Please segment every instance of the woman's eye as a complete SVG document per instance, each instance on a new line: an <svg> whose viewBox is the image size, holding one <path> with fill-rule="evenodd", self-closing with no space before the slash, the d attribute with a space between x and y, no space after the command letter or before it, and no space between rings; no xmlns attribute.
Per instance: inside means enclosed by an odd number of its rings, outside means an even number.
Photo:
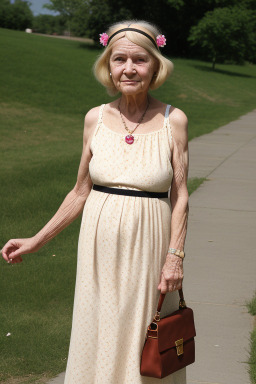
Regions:
<svg viewBox="0 0 256 384"><path fill-rule="evenodd" d="M123 61L123 58L122 57L119 57L115 58L115 61Z"/></svg>

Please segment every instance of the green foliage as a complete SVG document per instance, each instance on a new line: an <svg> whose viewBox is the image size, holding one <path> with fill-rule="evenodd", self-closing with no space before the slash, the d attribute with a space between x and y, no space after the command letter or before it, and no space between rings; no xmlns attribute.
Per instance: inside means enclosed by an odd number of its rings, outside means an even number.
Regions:
<svg viewBox="0 0 256 384"><path fill-rule="evenodd" d="M216 62L223 62L226 60L241 64L247 59L256 62L256 32L256 15L255 11L250 10L237 6L232 8L227 7L223 8L217 8L213 11L207 12L205 16L201 19L197 25L192 27L188 40L190 41L192 46L197 45L199 46L209 59L211 59L214 67Z"/></svg>
<svg viewBox="0 0 256 384"><path fill-rule="evenodd" d="M250 301L246 303L248 310L249 313L254 316L254 328L252 332L251 331L250 349L249 368L249 372L252 384L256 384L256 292L255 292L253 297Z"/></svg>
<svg viewBox="0 0 256 384"><path fill-rule="evenodd" d="M50 0L49 3L44 4L44 6L42 7L59 12L62 15L69 17L73 17L73 15L77 12L81 5L85 3L85 1L83 0Z"/></svg>
<svg viewBox="0 0 256 384"><path fill-rule="evenodd" d="M27 1L17 0L13 3L10 2L10 0L1 0L0 7L0 27L19 30L24 30L27 28L32 28L33 16L32 12L29 7L30 3Z"/></svg>
<svg viewBox="0 0 256 384"><path fill-rule="evenodd" d="M82 36L86 34L86 30L85 29L87 18L86 18L88 6L87 7L88 1L86 0L50 0L50 3L47 3L42 7L59 12L62 17L66 21L69 32L69 35L73 34L78 36Z"/></svg>
<svg viewBox="0 0 256 384"><path fill-rule="evenodd" d="M251 300L252 301L250 301L246 303L247 305L248 311L251 315L256 316L256 290L254 296Z"/></svg>
<svg viewBox="0 0 256 384"><path fill-rule="evenodd" d="M88 28L90 32L90 36L97 42L99 33L106 30L108 26L114 22L124 19L145 19L159 26L162 31L167 37L167 44L163 51L167 54L189 57L206 57L204 53L201 49L192 48L187 40L191 27L197 25L208 11L212 11L217 7L230 7L241 6L239 0L150 0L141 0L139 1L131 0L125 3L125 10L124 7L124 2L119 0L91 0L88 4L88 8L89 12L87 18ZM245 0L242 4L245 9L253 9L255 6L253 0Z"/></svg>
<svg viewBox="0 0 256 384"><path fill-rule="evenodd" d="M252 384L256 384L256 326L253 331L251 333L250 349L249 370L251 381Z"/></svg>
<svg viewBox="0 0 256 384"><path fill-rule="evenodd" d="M129 6L124 6L122 0L92 0L90 3L88 22L89 37L91 37L94 41L98 43L99 39L99 34L105 32L109 26L115 22L123 20L132 18L132 14L129 10Z"/></svg>
<svg viewBox="0 0 256 384"><path fill-rule="evenodd" d="M53 16L53 15L40 14L40 15L34 17L33 22L33 31L37 33L51 34L55 33L59 35L63 34L66 28L66 22L62 15Z"/></svg>
<svg viewBox="0 0 256 384"><path fill-rule="evenodd" d="M204 182L208 179L204 178L201 178L195 177L193 178L189 178L187 182L187 185L189 196Z"/></svg>
<svg viewBox="0 0 256 384"><path fill-rule="evenodd" d="M88 26L88 21L89 11L88 6L86 2L83 2L80 6L79 8L74 14L71 20L71 27L72 33L76 36L82 36L89 37Z"/></svg>
<svg viewBox="0 0 256 384"><path fill-rule="evenodd" d="M150 2L147 0L139 0L141 1L130 0L126 5L127 10L129 10L133 18L141 19L145 19L159 26L167 37L167 44L164 50L164 52L173 56L192 57L203 57L199 55L201 52L191 48L190 44L187 40L191 27L197 24L204 16L206 12L214 10L217 7L235 6L241 4L241 0L151 0ZM256 2L253 0L246 0L242 2L244 8L253 9ZM94 4L94 0L90 1ZM115 15L115 7L113 11Z"/></svg>
<svg viewBox="0 0 256 384"><path fill-rule="evenodd" d="M256 62L255 41L255 17L252 11L256 11L256 0L203 0L139 0L131 0L127 1L119 0L50 0L43 7L58 12L59 16L48 17L41 15L35 17L33 23L34 29L43 33L56 33L61 34L68 30L70 35L90 37L99 45L99 34L107 30L109 26L115 22L127 19L144 19L157 25L167 38L167 44L163 51L165 55L193 58L208 59L212 60L218 54L217 58L218 62L224 62L227 56L230 61L241 63L244 59L252 62ZM26 1L16 0L14 5L8 0L0 0L0 26L13 29L23 29L31 26L31 10L26 22L20 23L21 16L25 11L17 11L18 5L29 8ZM216 37L216 44L212 43L214 33ZM220 11L227 8L227 11ZM16 6L15 17L14 12Z"/></svg>
<svg viewBox="0 0 256 384"><path fill-rule="evenodd" d="M0 3L0 27L4 28L8 28L9 22L9 17L11 6L10 0L2 0Z"/></svg>

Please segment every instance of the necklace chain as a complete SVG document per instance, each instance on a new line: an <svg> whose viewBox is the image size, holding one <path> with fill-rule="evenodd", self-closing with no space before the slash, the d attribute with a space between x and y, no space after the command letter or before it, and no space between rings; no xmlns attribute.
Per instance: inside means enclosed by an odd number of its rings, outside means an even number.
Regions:
<svg viewBox="0 0 256 384"><path fill-rule="evenodd" d="M131 131L127 126L122 115L120 108L121 99L120 99L118 107L122 121L126 130L127 130L129 134L132 134L141 123L148 109L149 105L149 100L148 98L147 106L144 112L136 125L136 127Z"/></svg>

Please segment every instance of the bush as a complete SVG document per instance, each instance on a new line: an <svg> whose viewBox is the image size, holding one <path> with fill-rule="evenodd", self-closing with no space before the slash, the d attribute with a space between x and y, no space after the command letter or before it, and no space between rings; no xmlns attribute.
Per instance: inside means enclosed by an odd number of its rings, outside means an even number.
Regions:
<svg viewBox="0 0 256 384"><path fill-rule="evenodd" d="M66 23L64 19L61 15L56 16L50 15L40 14L42 15L35 16L33 22L33 31L38 33L53 34L55 33L59 35L62 35L66 29Z"/></svg>
<svg viewBox="0 0 256 384"><path fill-rule="evenodd" d="M9 0L1 0L0 7L0 27L18 30L24 30L27 28L32 28L33 16L32 12L29 7L28 1L16 0L12 5Z"/></svg>
<svg viewBox="0 0 256 384"><path fill-rule="evenodd" d="M227 60L234 63L241 64L246 60L254 62L256 61L256 13L254 11L237 6L231 8L227 7L223 8L217 8L213 11L207 12L197 25L192 27L190 33L188 40L190 41L192 46L199 46L204 54L212 61L214 69L216 62L223 62Z"/></svg>

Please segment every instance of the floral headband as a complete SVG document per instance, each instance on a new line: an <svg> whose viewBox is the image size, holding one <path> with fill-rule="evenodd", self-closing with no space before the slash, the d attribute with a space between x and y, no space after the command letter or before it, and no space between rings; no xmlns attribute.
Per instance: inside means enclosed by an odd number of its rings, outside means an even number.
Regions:
<svg viewBox="0 0 256 384"><path fill-rule="evenodd" d="M147 37L152 41L156 48L160 47L164 47L166 44L166 39L164 35L159 35L156 37L156 41L148 34L145 32L141 30L135 28L131 28L127 27L128 28L124 28L117 31L109 37L107 34L108 33L104 33L100 34L100 44L101 44L105 47L115 35L121 32L126 31L134 31L142 34Z"/></svg>

